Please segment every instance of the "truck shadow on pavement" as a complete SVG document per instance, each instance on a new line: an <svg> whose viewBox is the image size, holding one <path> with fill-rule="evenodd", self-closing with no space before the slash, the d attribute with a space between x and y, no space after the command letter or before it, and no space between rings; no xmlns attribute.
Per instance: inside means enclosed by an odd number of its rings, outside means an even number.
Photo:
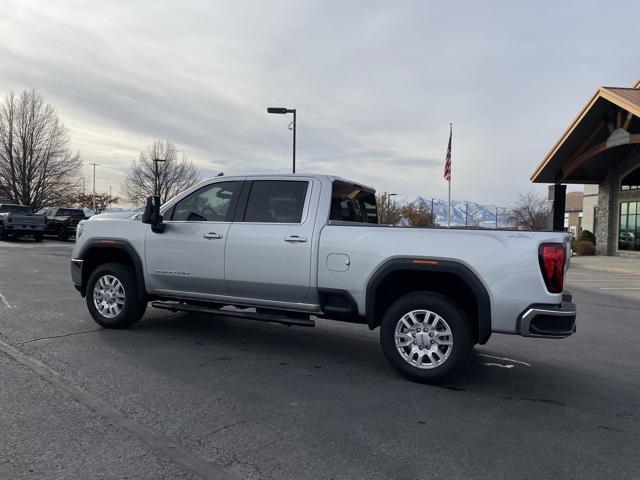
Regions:
<svg viewBox="0 0 640 480"><path fill-rule="evenodd" d="M422 385L403 379L387 363L380 349L378 331L369 331L366 326L319 320L313 329L286 326L255 321L233 319L189 313L166 313L149 310L142 322L132 329L122 331L104 330L100 334L105 343L127 356L135 364L158 370L159 375L176 375L181 381L206 382L229 381L233 378L244 378L249 382L258 377L261 384L268 382L288 388L292 383L299 387L311 381L333 387L379 390L382 384L409 391L447 390L454 394L468 393L502 399L538 402L561 408L566 402L554 395L558 393L552 384L566 384L572 376L571 372L556 365L540 363L539 368L505 357L498 351L477 348L469 364L463 372L447 384L438 386ZM165 361L158 362L158 353ZM166 368L167 362L171 362L171 368Z"/></svg>

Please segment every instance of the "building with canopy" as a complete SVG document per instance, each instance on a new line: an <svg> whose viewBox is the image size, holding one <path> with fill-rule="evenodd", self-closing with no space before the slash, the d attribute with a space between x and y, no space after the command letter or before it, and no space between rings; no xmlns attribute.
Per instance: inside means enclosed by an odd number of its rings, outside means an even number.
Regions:
<svg viewBox="0 0 640 480"><path fill-rule="evenodd" d="M535 183L554 184L554 229L562 229L564 221L564 202L567 184L584 184L591 206L585 205L585 228L594 230L596 237L596 250L598 254L635 256L640 257L640 81L630 88L612 87L599 87L532 174L530 179Z"/></svg>

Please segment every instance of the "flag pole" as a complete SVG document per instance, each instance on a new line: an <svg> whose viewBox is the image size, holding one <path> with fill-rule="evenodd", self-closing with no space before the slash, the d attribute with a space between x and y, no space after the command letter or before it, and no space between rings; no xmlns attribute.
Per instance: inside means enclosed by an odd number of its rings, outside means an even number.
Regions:
<svg viewBox="0 0 640 480"><path fill-rule="evenodd" d="M448 225L449 229L451 225L450 219L451 221L451 180L448 180Z"/></svg>
<svg viewBox="0 0 640 480"><path fill-rule="evenodd" d="M448 228L450 228L451 224L451 174L449 174L448 183ZM450 143L449 148L451 148L452 130L452 123L450 123Z"/></svg>

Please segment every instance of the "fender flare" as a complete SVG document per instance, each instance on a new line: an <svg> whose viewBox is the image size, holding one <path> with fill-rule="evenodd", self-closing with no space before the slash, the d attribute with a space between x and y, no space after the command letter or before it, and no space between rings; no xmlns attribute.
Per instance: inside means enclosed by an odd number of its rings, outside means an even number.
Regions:
<svg viewBox="0 0 640 480"><path fill-rule="evenodd" d="M467 284L474 296L478 305L478 340L479 344L485 344L491 335L491 301L487 290L482 282L470 268L459 262L449 260L431 259L423 259L412 257L402 257L388 260L379 267L370 278L366 286L365 309L367 323L370 329L376 328L376 313L375 309L377 289L385 278L390 274L396 271L403 270L446 273L455 275Z"/></svg>
<svg viewBox="0 0 640 480"><path fill-rule="evenodd" d="M131 259L134 265L134 271L138 288L138 296L142 301L146 296L146 287L144 279L144 271L142 262L137 252L130 242L123 239L101 238L95 238L86 242L82 247L77 257L82 260L95 248L119 250L127 254ZM86 293L86 281L83 280L80 290L83 297ZM85 280L85 271L81 277Z"/></svg>

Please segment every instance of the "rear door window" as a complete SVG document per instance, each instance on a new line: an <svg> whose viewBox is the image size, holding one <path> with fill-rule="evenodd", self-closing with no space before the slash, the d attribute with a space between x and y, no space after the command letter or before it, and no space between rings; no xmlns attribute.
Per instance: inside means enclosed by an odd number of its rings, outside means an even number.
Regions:
<svg viewBox="0 0 640 480"><path fill-rule="evenodd" d="M277 223L301 223L309 182L305 181L261 180L257 180L252 182L244 217L244 222Z"/></svg>

